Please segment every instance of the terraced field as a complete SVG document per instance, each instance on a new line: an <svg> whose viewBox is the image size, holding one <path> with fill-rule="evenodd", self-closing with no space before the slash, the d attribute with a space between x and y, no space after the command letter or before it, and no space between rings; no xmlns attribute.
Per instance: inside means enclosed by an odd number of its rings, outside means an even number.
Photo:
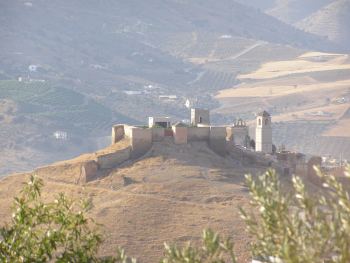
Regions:
<svg viewBox="0 0 350 263"><path fill-rule="evenodd" d="M311 154L326 156L330 155L338 159L341 154L344 158L350 159L350 120L349 116L350 102L349 54L335 54L312 52L300 54L295 50L296 58L264 63L259 68L246 73L242 73L237 76L241 83L230 88L219 92L216 97L222 105L214 111L230 117L233 113L237 116L253 120L255 112L265 109L272 113L273 120L276 124L274 130L274 142L278 145L284 144L289 149ZM256 47L247 56L260 56L262 60L264 56L273 57L269 52L270 45ZM276 47L276 55L282 57L283 48ZM240 58L244 59L245 55Z"/></svg>
<svg viewBox="0 0 350 263"><path fill-rule="evenodd" d="M18 171L29 170L35 167L67 158L71 158L84 152L97 150L100 146L100 141L104 141L103 136L109 135L111 125L115 122L131 122L129 118L113 111L89 97L70 89L55 85L49 82L41 82L35 81L21 82L13 80L2 80L0 84L0 146L3 156L0 161L0 175ZM63 131L67 133L68 140L58 140L52 135L57 131Z"/></svg>
<svg viewBox="0 0 350 263"><path fill-rule="evenodd" d="M339 158L350 159L350 138L342 136L322 136L322 133L334 125L327 122L285 122L283 123L275 123L273 128L274 134L273 133L274 143L279 146L283 144L289 149L302 152L311 155L331 156L334 158Z"/></svg>
<svg viewBox="0 0 350 263"><path fill-rule="evenodd" d="M86 130L91 132L95 127L105 123L110 123L112 118L112 113L109 109L77 92L61 87L54 86L48 83L36 82L0 81L0 99L6 99L11 100L18 104L18 115L35 120L45 121L48 123L53 123L57 126L63 127L67 130L76 131L79 129Z"/></svg>
<svg viewBox="0 0 350 263"><path fill-rule="evenodd" d="M236 75L232 73L228 72L212 71L207 71L203 72L201 76L198 79L198 80L190 84L194 87L192 88L196 88L200 91L210 92L214 92L223 87L229 88L237 84Z"/></svg>

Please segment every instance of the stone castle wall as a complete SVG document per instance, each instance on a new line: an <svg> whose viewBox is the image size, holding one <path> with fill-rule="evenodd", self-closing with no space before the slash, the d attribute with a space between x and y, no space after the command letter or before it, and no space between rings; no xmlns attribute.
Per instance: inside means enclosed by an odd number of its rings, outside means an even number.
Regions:
<svg viewBox="0 0 350 263"><path fill-rule="evenodd" d="M194 141L207 141L209 140L210 128L211 127L188 127L187 129L188 133L188 137L187 139L189 142Z"/></svg>
<svg viewBox="0 0 350 263"><path fill-rule="evenodd" d="M125 134L124 125L120 124L118 125L116 125L112 127L112 144L114 144L123 139Z"/></svg>
<svg viewBox="0 0 350 263"><path fill-rule="evenodd" d="M130 159L131 155L131 147L127 147L127 148L111 153L98 156L96 159L99 169L109 169L113 168Z"/></svg>
<svg viewBox="0 0 350 263"><path fill-rule="evenodd" d="M188 140L188 128L186 127L175 127L177 126L173 127L174 140L175 144L187 144Z"/></svg>
<svg viewBox="0 0 350 263"><path fill-rule="evenodd" d="M152 132L152 141L162 141L164 139L165 135L165 129L163 128L151 128Z"/></svg>
<svg viewBox="0 0 350 263"><path fill-rule="evenodd" d="M148 152L152 146L152 129L149 129L139 128L134 127L130 129L131 152L131 158L135 159L140 157Z"/></svg>
<svg viewBox="0 0 350 263"><path fill-rule="evenodd" d="M226 127L210 127L209 136L209 145L212 150L221 155L225 155L226 153L226 138L227 134L226 131Z"/></svg>

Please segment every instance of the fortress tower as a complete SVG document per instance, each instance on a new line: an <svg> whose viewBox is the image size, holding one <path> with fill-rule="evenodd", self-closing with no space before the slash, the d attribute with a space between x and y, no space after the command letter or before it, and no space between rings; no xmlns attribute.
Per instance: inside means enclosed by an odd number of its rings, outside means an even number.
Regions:
<svg viewBox="0 0 350 263"><path fill-rule="evenodd" d="M272 134L271 117L269 113L265 111L263 111L257 115L256 122L256 152L272 153Z"/></svg>
<svg viewBox="0 0 350 263"><path fill-rule="evenodd" d="M191 125L197 126L198 125L210 125L210 114L209 110L196 108L192 108L191 111Z"/></svg>

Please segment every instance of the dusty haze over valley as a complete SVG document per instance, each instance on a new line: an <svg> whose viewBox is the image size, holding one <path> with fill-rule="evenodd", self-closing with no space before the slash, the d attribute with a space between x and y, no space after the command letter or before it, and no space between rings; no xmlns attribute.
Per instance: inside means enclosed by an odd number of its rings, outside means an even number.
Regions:
<svg viewBox="0 0 350 263"><path fill-rule="evenodd" d="M251 239L239 214L239 207L250 208L250 199L244 174L258 175L272 167L280 173L283 190L290 190L292 173L305 179L307 189L318 194L321 185L313 169L313 165L321 165L323 170L343 175L345 165L350 159L350 0L86 0L0 0L0 227L11 221L11 202L33 173L44 181L43 198L51 201L61 191L75 199L83 198L92 201L93 206L88 215L101 224L104 242L97 255L106 256L113 254L118 246L124 247L129 255L139 258L141 262L156 262L162 255L164 242L183 244L188 241L199 244L201 230L210 227L234 240L238 262L250 262L249 246Z"/></svg>
<svg viewBox="0 0 350 263"><path fill-rule="evenodd" d="M141 1L40 1L5 0L0 2L0 126L0 143L3 154L0 163L0 174L31 170L35 167L66 159L102 148L108 144L111 124L120 123L145 124L147 116L169 116L178 120L185 120L190 117L185 103L212 110L214 124L231 124L240 117L248 121L255 119L254 114L264 109L269 110L275 119L274 137L276 146L285 145L290 149L327 156L350 158L349 80L350 76L349 47L349 0L332 1L326 0L305 2L300 0L262 1L198 1L159 0Z"/></svg>

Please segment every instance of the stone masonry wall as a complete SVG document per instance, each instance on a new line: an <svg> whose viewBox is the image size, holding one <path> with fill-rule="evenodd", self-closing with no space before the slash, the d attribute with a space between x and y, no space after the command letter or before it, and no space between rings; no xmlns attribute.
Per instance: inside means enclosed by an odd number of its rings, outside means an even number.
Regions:
<svg viewBox="0 0 350 263"><path fill-rule="evenodd" d="M119 165L129 159L131 155L131 147L127 147L127 148L120 150L116 152L107 154L101 155L96 158L96 161L98 164L99 169L110 169L115 167Z"/></svg>
<svg viewBox="0 0 350 263"><path fill-rule="evenodd" d="M76 184L84 184L95 179L96 176L99 168L98 169L98 165L96 161L92 160L93 161L89 161L82 163L80 173L80 175L78 179L77 177Z"/></svg>
<svg viewBox="0 0 350 263"><path fill-rule="evenodd" d="M145 154L149 151L152 145L152 130L150 129L136 128L131 128L131 138L130 136L132 149L131 152L131 158L135 159L140 157Z"/></svg>
<svg viewBox="0 0 350 263"><path fill-rule="evenodd" d="M186 127L179 127L173 126L174 139L174 143L177 144L187 144L188 138L188 128Z"/></svg>
<svg viewBox="0 0 350 263"><path fill-rule="evenodd" d="M165 129L163 128L151 128L152 132L152 141L162 141L164 139L165 135Z"/></svg>
<svg viewBox="0 0 350 263"><path fill-rule="evenodd" d="M112 144L114 144L123 139L125 134L124 127L124 125L116 125L112 127Z"/></svg>
<svg viewBox="0 0 350 263"><path fill-rule="evenodd" d="M212 150L221 155L226 155L227 151L226 150L226 127L210 127L209 140L209 145Z"/></svg>
<svg viewBox="0 0 350 263"><path fill-rule="evenodd" d="M188 130L188 141L209 141L209 139L210 127L189 127Z"/></svg>

